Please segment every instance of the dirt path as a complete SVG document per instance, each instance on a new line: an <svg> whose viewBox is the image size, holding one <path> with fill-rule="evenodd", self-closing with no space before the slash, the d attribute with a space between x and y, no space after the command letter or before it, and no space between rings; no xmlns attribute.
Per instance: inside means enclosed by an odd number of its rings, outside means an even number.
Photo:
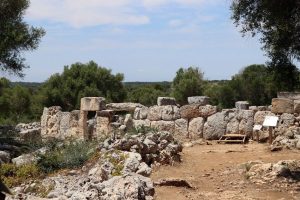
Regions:
<svg viewBox="0 0 300 200"><path fill-rule="evenodd" d="M206 145L199 145L188 148L184 148L182 155L183 162L174 166L163 166L153 173L151 178L155 181L165 178L179 178L187 180L196 189L190 189L174 187L156 187L156 192L155 199L160 200L186 200L207 199L212 200L216 199L229 200L241 199L256 200L277 200L275 199L285 200L300 199L300 193L293 191L289 191L288 186L285 188L278 188L268 185L257 185L249 182L238 170L239 165L248 161L259 160L266 162L276 162L280 160L284 160L295 159L300 160L300 151L285 150L278 152L270 152L267 145L254 143L256 144L238 145L224 145L220 144Z"/></svg>

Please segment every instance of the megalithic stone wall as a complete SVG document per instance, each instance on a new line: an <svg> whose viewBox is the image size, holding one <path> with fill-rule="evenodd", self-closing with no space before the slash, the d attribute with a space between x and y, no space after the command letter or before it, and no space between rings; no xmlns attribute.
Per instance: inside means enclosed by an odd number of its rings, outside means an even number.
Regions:
<svg viewBox="0 0 300 200"><path fill-rule="evenodd" d="M190 104L181 106L177 105L174 98L162 97L158 98L157 105L147 107L137 103L113 103L105 105L105 99L101 97L84 97L81 102L81 110L69 112L62 112L60 107L56 106L44 109L41 119L42 133L42 137L53 137L62 138L73 137L83 139L92 139L106 137L113 133L124 133L132 128L149 127L162 131L169 131L179 138L186 138L195 139L199 138L212 139L218 139L225 134L242 134L251 137L253 133L253 127L256 123L262 125L265 116L276 115L280 117L279 124L275 132L282 133L288 126L299 126L300 118L298 110L300 104L298 100L282 99L273 99L272 104L272 112L270 107L262 106L249 106L248 102L242 101L236 103L236 108L218 111L217 107L208 104L210 98L206 97L189 97ZM87 120L87 114L91 111L98 111L93 123L88 125ZM127 113L126 117L118 116L118 112Z"/></svg>

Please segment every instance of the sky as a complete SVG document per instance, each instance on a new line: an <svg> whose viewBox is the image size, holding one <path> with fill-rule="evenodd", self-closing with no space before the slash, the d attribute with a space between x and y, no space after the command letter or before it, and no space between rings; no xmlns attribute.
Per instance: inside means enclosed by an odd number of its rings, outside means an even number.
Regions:
<svg viewBox="0 0 300 200"><path fill-rule="evenodd" d="M86 63L92 60L103 67L110 68L113 73L123 73L126 81L172 81L180 67L186 68L191 66L200 68L204 73L205 78L211 80L229 79L244 67L253 64L262 64L267 61L258 38L253 38L249 36L242 37L239 28L235 27L231 19L230 4L231 0L31 0L31 4L25 15L24 20L30 25L44 28L46 32L37 50L24 53L27 64L31 67L24 71L26 78L20 79L13 76L7 77L15 81L40 82L47 80L53 74L63 72L63 67L77 62Z"/></svg>

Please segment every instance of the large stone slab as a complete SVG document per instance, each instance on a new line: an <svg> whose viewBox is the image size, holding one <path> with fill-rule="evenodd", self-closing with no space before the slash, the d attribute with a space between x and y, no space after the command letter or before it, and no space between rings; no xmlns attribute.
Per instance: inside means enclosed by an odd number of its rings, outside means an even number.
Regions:
<svg viewBox="0 0 300 200"><path fill-rule="evenodd" d="M142 120L147 119L148 114L149 110L149 108L144 106L145 107L137 107L134 112L134 116L133 116L135 120Z"/></svg>
<svg viewBox="0 0 300 200"><path fill-rule="evenodd" d="M288 99L284 98L273 98L272 101L272 112L277 114L288 113L294 113L294 104L293 100Z"/></svg>
<svg viewBox="0 0 300 200"><path fill-rule="evenodd" d="M79 108L83 111L99 111L105 109L105 98L101 97L83 97L85 98L81 98L81 108Z"/></svg>
<svg viewBox="0 0 300 200"><path fill-rule="evenodd" d="M204 122L205 122L203 118L201 117L197 117L199 118L193 118L189 123L188 131L189 135L189 138L195 139L198 138L203 138L203 132Z"/></svg>
<svg viewBox="0 0 300 200"><path fill-rule="evenodd" d="M150 120L146 119L147 120L133 120L133 125L135 129L138 129L142 127L150 127L151 125L151 124Z"/></svg>
<svg viewBox="0 0 300 200"><path fill-rule="evenodd" d="M252 135L254 123L254 111L250 110L240 110L239 113L241 120L239 124L239 134L250 136Z"/></svg>
<svg viewBox="0 0 300 200"><path fill-rule="evenodd" d="M199 110L200 104L193 104L189 105L185 105L181 107L180 106L180 110L179 108L181 118L188 119L188 120L194 118L200 117L201 115Z"/></svg>
<svg viewBox="0 0 300 200"><path fill-rule="evenodd" d="M203 134L203 138L205 139L212 140L216 140L218 139L225 134L228 121L227 117L228 113L228 112L223 111L225 112L220 112L208 117L207 121L204 125Z"/></svg>
<svg viewBox="0 0 300 200"><path fill-rule="evenodd" d="M196 104L205 105L209 104L209 102L210 98L206 96L191 96L193 97L188 97L188 103L191 104Z"/></svg>
<svg viewBox="0 0 300 200"><path fill-rule="evenodd" d="M176 101L175 98L171 97L158 97L157 101L157 105L160 106L172 105L176 105Z"/></svg>
<svg viewBox="0 0 300 200"><path fill-rule="evenodd" d="M207 105L203 106L200 106L199 109L199 113L200 117L206 118L216 113L217 113L217 106Z"/></svg>
<svg viewBox="0 0 300 200"><path fill-rule="evenodd" d="M130 103L111 103L106 105L106 107L107 109L120 112L121 111L130 112L134 112L136 108L140 108L145 107L142 104L138 103L132 103L128 102Z"/></svg>
<svg viewBox="0 0 300 200"><path fill-rule="evenodd" d="M181 137L179 136L184 137L188 137L188 120L186 119L181 119L183 118L175 120L175 135L179 135L177 136Z"/></svg>
<svg viewBox="0 0 300 200"><path fill-rule="evenodd" d="M179 108L177 106L173 106L169 105L170 106L163 106L162 109L162 120L167 121L172 121L176 120L180 118Z"/></svg>
<svg viewBox="0 0 300 200"><path fill-rule="evenodd" d="M147 117L150 121L160 121L162 118L162 114L163 106L152 106L150 107L149 108L149 109Z"/></svg>

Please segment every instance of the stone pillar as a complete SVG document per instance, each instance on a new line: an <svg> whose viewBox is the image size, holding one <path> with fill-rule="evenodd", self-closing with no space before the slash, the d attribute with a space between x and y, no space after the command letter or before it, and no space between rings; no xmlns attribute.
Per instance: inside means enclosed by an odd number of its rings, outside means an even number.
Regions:
<svg viewBox="0 0 300 200"><path fill-rule="evenodd" d="M88 136L87 123L87 119L88 111L82 111L81 109L80 113L79 126L79 130L80 136L78 137L86 140L90 139L89 138Z"/></svg>

